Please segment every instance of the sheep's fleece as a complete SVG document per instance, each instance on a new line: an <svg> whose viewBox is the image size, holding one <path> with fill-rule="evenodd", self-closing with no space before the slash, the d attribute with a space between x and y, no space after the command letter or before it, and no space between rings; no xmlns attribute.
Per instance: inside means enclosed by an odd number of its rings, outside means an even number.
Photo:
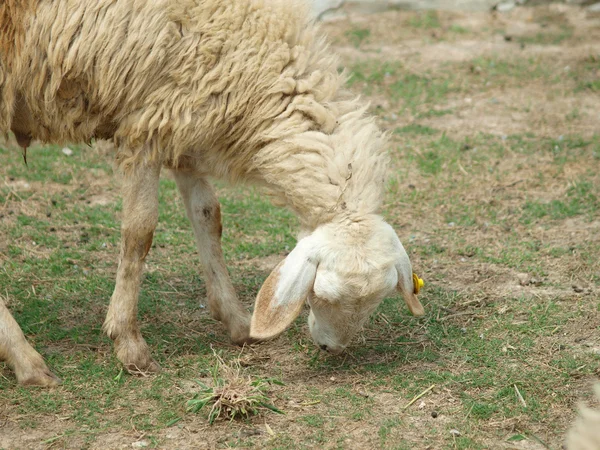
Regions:
<svg viewBox="0 0 600 450"><path fill-rule="evenodd" d="M296 317L307 299L311 307L310 330L318 345L333 352L341 351L382 299L397 287L414 315L424 313L414 291L410 261L394 230L377 215L383 199L388 159L384 149L386 140L360 101L344 90L345 77L311 17L309 3L295 0L4 0L0 5L0 132L12 131L24 149L34 140L59 143L109 139L115 143L117 167L124 177L122 241L117 280L104 328L114 340L118 358L131 370L151 371L157 368L136 323L137 301L144 258L149 250L158 215L158 180L162 167L172 170L193 224L207 284L207 296L213 315L223 321L235 342L271 338L285 329ZM265 187L276 203L288 206L298 214L301 230L299 245L273 272L258 295L253 321L236 297L225 268L220 245L221 229L219 205L206 177L257 183ZM25 363L16 348L37 358L16 336L18 327L0 303L0 359L8 359L21 381L29 377L38 383L39 362Z"/></svg>

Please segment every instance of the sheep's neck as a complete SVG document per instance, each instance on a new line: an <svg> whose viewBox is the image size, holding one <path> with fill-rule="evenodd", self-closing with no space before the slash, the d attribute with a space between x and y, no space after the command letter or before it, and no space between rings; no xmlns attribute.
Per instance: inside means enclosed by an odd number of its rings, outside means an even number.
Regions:
<svg viewBox="0 0 600 450"><path fill-rule="evenodd" d="M328 135L316 132L309 132L272 144L259 157L259 172L277 198L297 213L303 228L313 229L321 224L339 220L352 219L377 212L383 199L387 161L387 157L383 150L383 141L377 128L367 119L356 118L355 123L341 127L339 131ZM357 139L353 140L354 132ZM357 143L362 144L359 149Z"/></svg>

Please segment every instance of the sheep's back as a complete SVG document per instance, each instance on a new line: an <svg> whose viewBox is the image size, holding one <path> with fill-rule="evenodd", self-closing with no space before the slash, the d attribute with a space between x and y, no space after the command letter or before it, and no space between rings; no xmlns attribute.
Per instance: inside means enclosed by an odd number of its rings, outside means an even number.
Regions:
<svg viewBox="0 0 600 450"><path fill-rule="evenodd" d="M24 43L12 73L34 119L33 136L46 141L83 141L93 136L112 137L130 149L149 148L163 160L173 160L198 148L217 152L245 161L279 129L278 121L289 120L299 114L315 118L322 112L319 105L333 95L340 82L333 59L324 57L324 46L316 41L306 11L281 0L155 0L41 0L29 18ZM311 127L292 119L300 128Z"/></svg>

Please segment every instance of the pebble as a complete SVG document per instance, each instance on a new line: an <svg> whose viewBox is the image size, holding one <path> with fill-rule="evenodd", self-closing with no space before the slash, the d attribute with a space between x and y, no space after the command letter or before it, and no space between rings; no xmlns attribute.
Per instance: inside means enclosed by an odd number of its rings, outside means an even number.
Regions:
<svg viewBox="0 0 600 450"><path fill-rule="evenodd" d="M450 430L450 433L454 436L460 436L461 434L458 430L454 429Z"/></svg>
<svg viewBox="0 0 600 450"><path fill-rule="evenodd" d="M67 156L71 156L73 153L73 152L70 148L66 147L62 149L62 153Z"/></svg>
<svg viewBox="0 0 600 450"><path fill-rule="evenodd" d="M433 418L437 418L438 416L438 412L436 411L432 411L431 413L431 417Z"/></svg>
<svg viewBox="0 0 600 450"><path fill-rule="evenodd" d="M499 3L495 6L495 10L499 12L507 12L515 8L517 4L513 1L505 1L500 3Z"/></svg>
<svg viewBox="0 0 600 450"><path fill-rule="evenodd" d="M525 286L529 285L530 284L531 276L525 273L521 273L517 275L517 276L520 285Z"/></svg>
<svg viewBox="0 0 600 450"><path fill-rule="evenodd" d="M140 448L147 447L149 444L150 443L146 440L141 440L139 441L134 442L130 445L134 448Z"/></svg>

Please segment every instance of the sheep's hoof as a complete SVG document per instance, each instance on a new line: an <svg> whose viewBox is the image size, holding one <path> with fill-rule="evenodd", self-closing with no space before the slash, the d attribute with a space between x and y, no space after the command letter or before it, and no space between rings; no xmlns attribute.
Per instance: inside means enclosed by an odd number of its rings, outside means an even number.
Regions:
<svg viewBox="0 0 600 450"><path fill-rule="evenodd" d="M125 364L126 371L132 375L137 376L141 376L143 377L152 375L157 373L162 370L161 366L155 361L152 358L149 363L147 363L144 367L140 367L140 365L133 363Z"/></svg>
<svg viewBox="0 0 600 450"><path fill-rule="evenodd" d="M238 329L231 332L231 340L234 344L239 346L248 345L259 342L261 340L250 337L249 332L249 327L245 327L244 329Z"/></svg>
<svg viewBox="0 0 600 450"><path fill-rule="evenodd" d="M232 336L231 339L234 344L240 346L248 345L256 343L261 341L258 339L252 338L248 335L241 337L236 337Z"/></svg>
<svg viewBox="0 0 600 450"><path fill-rule="evenodd" d="M129 338L120 338L115 339L115 348L117 357L122 363L124 367L130 374L138 376L148 376L155 373L160 372L161 368L159 364L153 359L147 344L141 336L137 335Z"/></svg>
<svg viewBox="0 0 600 450"><path fill-rule="evenodd" d="M230 329L230 335L231 341L235 344L240 346L247 345L259 342L259 340L250 337L250 316L248 315L242 318L238 323L238 324Z"/></svg>
<svg viewBox="0 0 600 450"><path fill-rule="evenodd" d="M19 383L24 386L55 387L62 384L62 380L53 373L44 365L43 367L39 367L32 370L25 374L20 375L18 378Z"/></svg>

